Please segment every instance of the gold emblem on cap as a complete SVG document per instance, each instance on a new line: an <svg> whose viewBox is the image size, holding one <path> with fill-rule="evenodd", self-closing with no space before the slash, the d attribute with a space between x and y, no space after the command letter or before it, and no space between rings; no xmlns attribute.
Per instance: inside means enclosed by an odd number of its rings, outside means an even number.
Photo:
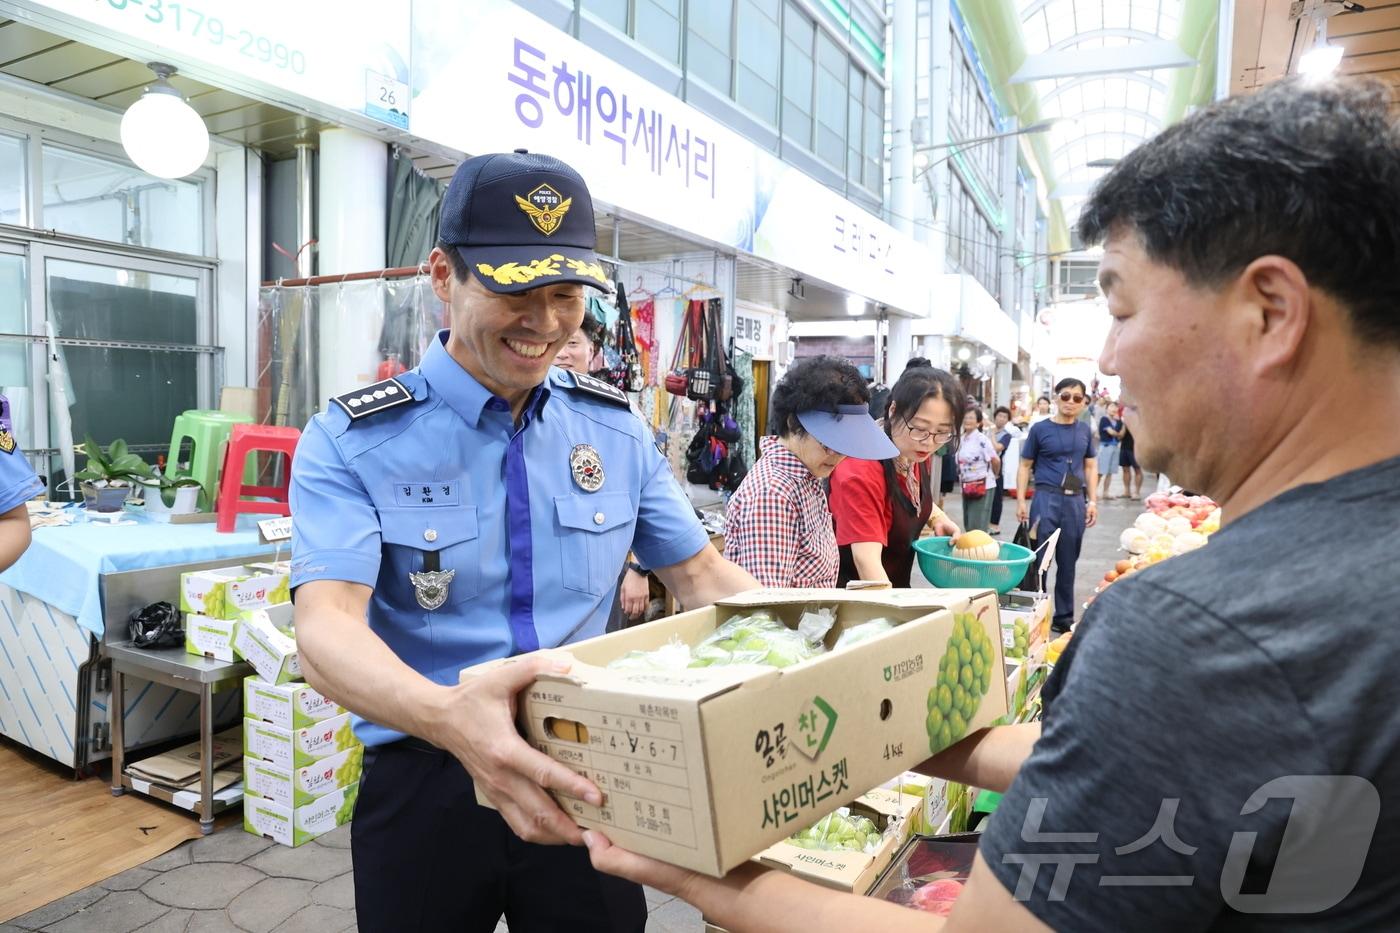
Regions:
<svg viewBox="0 0 1400 933"><path fill-rule="evenodd" d="M533 225L542 233L547 236L559 229L563 219L571 207L572 198L564 198L549 185L540 185L524 197L515 194L516 205L530 218Z"/></svg>

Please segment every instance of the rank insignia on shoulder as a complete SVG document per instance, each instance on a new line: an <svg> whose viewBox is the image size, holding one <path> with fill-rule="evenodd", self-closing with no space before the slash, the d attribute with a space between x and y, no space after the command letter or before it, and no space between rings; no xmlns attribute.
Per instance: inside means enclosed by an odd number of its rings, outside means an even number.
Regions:
<svg viewBox="0 0 1400 933"><path fill-rule="evenodd" d="M396 379L390 378L339 396L333 396L332 401L342 409L354 421L379 412L413 402L415 397Z"/></svg>
<svg viewBox="0 0 1400 933"><path fill-rule="evenodd" d="M592 396L622 407L630 407L627 395L621 390L607 382L590 376L578 373L571 373L576 388Z"/></svg>
<svg viewBox="0 0 1400 933"><path fill-rule="evenodd" d="M0 427L0 450L7 454L11 454L16 450L17 446L16 440L11 432L3 427Z"/></svg>

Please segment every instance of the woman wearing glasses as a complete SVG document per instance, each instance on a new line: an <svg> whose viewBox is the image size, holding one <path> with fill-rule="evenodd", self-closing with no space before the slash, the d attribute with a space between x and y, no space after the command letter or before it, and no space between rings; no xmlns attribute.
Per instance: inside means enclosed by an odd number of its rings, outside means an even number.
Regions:
<svg viewBox="0 0 1400 933"><path fill-rule="evenodd" d="M1022 445L1017 484L1019 522L1029 522L1033 539L1043 541L1057 529L1061 532L1055 551L1056 578L1052 630L1066 632L1074 622L1074 590L1075 570L1085 530L1097 522L1097 475L1095 431L1090 424L1079 419L1087 399L1087 390L1083 382L1068 377L1057 384L1058 407L1054 417L1032 425ZM1033 475L1035 487L1034 499L1028 504L1026 494Z"/></svg>
<svg viewBox="0 0 1400 933"><path fill-rule="evenodd" d="M847 459L834 470L830 483L830 501L840 553L839 586L852 579L887 581L895 587L909 587L914 558L913 543L931 521L936 535L958 535L960 528L932 504L940 479L936 451L953 441L963 417L964 393L949 372L930 368L908 368L892 389L883 427L899 454L880 461Z"/></svg>

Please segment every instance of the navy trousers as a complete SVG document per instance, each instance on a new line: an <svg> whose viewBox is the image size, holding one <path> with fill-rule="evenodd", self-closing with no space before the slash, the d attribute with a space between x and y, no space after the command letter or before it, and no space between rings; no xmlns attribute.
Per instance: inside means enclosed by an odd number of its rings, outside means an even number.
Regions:
<svg viewBox="0 0 1400 933"><path fill-rule="evenodd" d="M1073 624L1075 616L1074 588L1076 564L1080 555L1086 523L1086 501L1083 493L1067 495L1057 487L1037 485L1031 502L1030 527L1037 542L1043 541L1057 529L1061 531L1055 554L1054 617L1052 625L1056 630L1065 631Z"/></svg>
<svg viewBox="0 0 1400 933"><path fill-rule="evenodd" d="M513 933L552 933L565 930L598 933L642 933L647 923L647 905L640 885L594 871L584 847L536 845L518 839L497 812L477 804L471 779L453 756L413 739L368 750L351 832L358 927L365 933L492 933L503 914Z"/></svg>

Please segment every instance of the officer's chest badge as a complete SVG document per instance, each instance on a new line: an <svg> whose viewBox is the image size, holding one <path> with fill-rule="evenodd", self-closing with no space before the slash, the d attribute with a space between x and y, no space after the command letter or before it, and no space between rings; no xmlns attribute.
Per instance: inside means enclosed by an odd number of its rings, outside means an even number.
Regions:
<svg viewBox="0 0 1400 933"><path fill-rule="evenodd" d="M447 599L451 582L455 576L456 570L429 571L410 573L410 581L414 587L416 600L423 609L431 611L441 607Z"/></svg>
<svg viewBox="0 0 1400 933"><path fill-rule="evenodd" d="M586 492L597 492L602 486L605 479L604 469L597 451L591 445L581 444L574 447L570 455L570 467L572 476L576 484Z"/></svg>

